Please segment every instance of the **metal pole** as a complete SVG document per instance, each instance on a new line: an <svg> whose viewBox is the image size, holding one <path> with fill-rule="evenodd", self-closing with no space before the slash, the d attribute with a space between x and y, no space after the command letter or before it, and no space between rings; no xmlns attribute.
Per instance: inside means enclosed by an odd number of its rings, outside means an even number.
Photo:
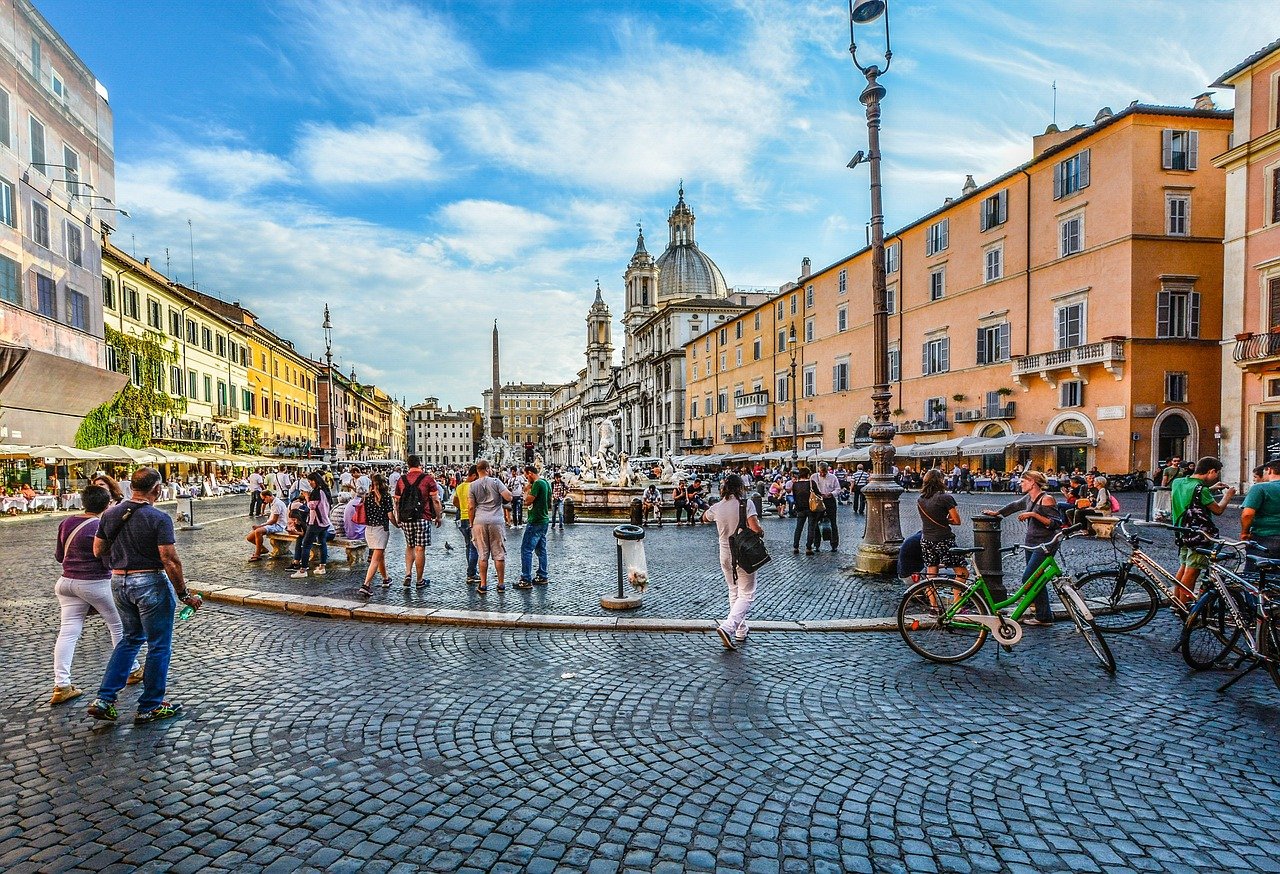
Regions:
<svg viewBox="0 0 1280 874"><path fill-rule="evenodd" d="M790 383L793 433L792 454L792 471L798 469L798 409L796 373L796 352L793 344L791 353L790 374ZM794 332L791 337L794 343Z"/></svg>
<svg viewBox="0 0 1280 874"><path fill-rule="evenodd" d="M617 596L621 601L625 596L623 585L624 584L623 563L623 551L621 545L621 541L616 541L617 570Z"/></svg>
<svg viewBox="0 0 1280 874"><path fill-rule="evenodd" d="M880 102L886 91L877 81L881 71L873 65L863 69L868 83L859 99L866 106L870 176L872 248L873 338L874 385L872 394L874 423L871 430L872 445L869 450L872 466L869 483L862 489L867 498L866 519L863 540L859 547L855 566L858 571L883 575L896 566L896 555L902 539L898 500L902 490L891 475L894 456L893 439L897 431L889 417L889 403L892 397L888 377L888 337L885 256L879 132L880 126Z"/></svg>

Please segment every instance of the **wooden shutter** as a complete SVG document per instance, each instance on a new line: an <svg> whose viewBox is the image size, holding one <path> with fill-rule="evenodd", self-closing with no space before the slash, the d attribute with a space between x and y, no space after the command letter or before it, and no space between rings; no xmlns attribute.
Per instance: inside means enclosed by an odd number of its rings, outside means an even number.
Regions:
<svg viewBox="0 0 1280 874"><path fill-rule="evenodd" d="M1172 168L1173 164L1173 136L1174 132L1170 129L1166 129L1162 131L1162 149L1161 153L1162 159L1162 168L1167 170Z"/></svg>
<svg viewBox="0 0 1280 874"><path fill-rule="evenodd" d="M941 339L941 363L940 372L949 372L949 337L945 337Z"/></svg>
<svg viewBox="0 0 1280 874"><path fill-rule="evenodd" d="M1081 189L1088 187L1091 181L1090 158L1091 150L1085 149L1079 154L1079 183L1078 187Z"/></svg>
<svg viewBox="0 0 1280 874"><path fill-rule="evenodd" d="M1157 301L1157 338L1167 338L1171 336L1170 312L1171 304L1171 296L1170 291L1163 291L1158 292Z"/></svg>
<svg viewBox="0 0 1280 874"><path fill-rule="evenodd" d="M1272 174L1272 191L1271 220L1273 223L1280 222L1280 168L1276 168Z"/></svg>
<svg viewBox="0 0 1280 874"><path fill-rule="evenodd" d="M1007 213L1008 189L1000 191L997 197L997 223L1002 224L1007 221Z"/></svg>
<svg viewBox="0 0 1280 874"><path fill-rule="evenodd" d="M1054 168L1054 183L1053 200L1061 199L1063 195L1063 181L1065 177L1065 162L1059 162Z"/></svg>
<svg viewBox="0 0 1280 874"><path fill-rule="evenodd" d="M1188 296L1188 310L1187 337L1192 338L1198 338L1200 331L1200 294L1197 292L1191 292Z"/></svg>
<svg viewBox="0 0 1280 874"><path fill-rule="evenodd" d="M1273 328L1280 325L1280 277L1270 278L1268 285L1268 327Z"/></svg>
<svg viewBox="0 0 1280 874"><path fill-rule="evenodd" d="M983 201L982 207L980 211L980 231L984 232L991 227L990 214L989 210L990 198Z"/></svg>
<svg viewBox="0 0 1280 874"><path fill-rule="evenodd" d="M944 219L941 225L941 236L939 248L941 250L948 248L949 244L949 219Z"/></svg>
<svg viewBox="0 0 1280 874"><path fill-rule="evenodd" d="M1186 170L1196 170L1198 163L1198 131L1187 131L1187 149Z"/></svg>
<svg viewBox="0 0 1280 874"><path fill-rule="evenodd" d="M1009 322L999 324L998 335L997 361L1006 361L1010 359L1010 333L1011 327Z"/></svg>
<svg viewBox="0 0 1280 874"><path fill-rule="evenodd" d="M987 348L987 329L980 327L977 330L977 344L976 363L980 365L989 363Z"/></svg>
<svg viewBox="0 0 1280 874"><path fill-rule="evenodd" d="M923 345L922 372L923 375L928 375L932 372L929 367L929 348L930 344L927 340Z"/></svg>

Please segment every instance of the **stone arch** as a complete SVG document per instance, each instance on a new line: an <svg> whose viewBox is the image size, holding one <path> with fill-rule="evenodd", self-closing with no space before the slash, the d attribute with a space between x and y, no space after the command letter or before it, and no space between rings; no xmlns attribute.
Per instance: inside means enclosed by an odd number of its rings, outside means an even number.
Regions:
<svg viewBox="0 0 1280 874"><path fill-rule="evenodd" d="M1151 470L1155 469L1158 462L1162 460L1167 461L1171 450L1182 457L1184 461L1196 461L1199 456L1199 428L1197 420L1189 410L1174 407L1163 410L1152 422L1151 439Z"/></svg>

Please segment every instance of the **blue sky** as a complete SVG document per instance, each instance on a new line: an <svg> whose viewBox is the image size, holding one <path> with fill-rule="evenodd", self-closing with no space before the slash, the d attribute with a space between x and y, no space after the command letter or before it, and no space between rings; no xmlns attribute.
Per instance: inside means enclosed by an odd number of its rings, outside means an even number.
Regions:
<svg viewBox="0 0 1280 874"><path fill-rule="evenodd" d="M743 0L735 2L324 0L201 2L37 0L39 7L110 91L116 126L117 199L134 217L120 220L116 243L163 266L168 246L176 279L191 280L187 220L195 228L195 277L203 290L242 302L308 354L320 354L322 303L335 309L335 357L411 403L431 394L457 406L478 402L488 377L489 329L495 317L503 327L503 379L565 382L583 365L584 320L598 276L616 316L621 317L622 281L640 221L656 257L665 243L665 220L681 178L698 220L698 241L734 286L776 286L796 276L802 256L826 266L863 244L868 211L866 170L844 168L851 154L866 145L859 83L848 55L847 7L838 2ZM884 109L885 199L889 226L905 223L958 194L968 172L981 184L1030 157L1030 137L1050 122L1054 80L1059 125L1090 121L1104 104L1118 110L1133 101L1187 105L1221 73L1280 34L1280 4L1270 0L1082 0L1068 4L1035 0L896 0L891 6L894 57Z"/></svg>

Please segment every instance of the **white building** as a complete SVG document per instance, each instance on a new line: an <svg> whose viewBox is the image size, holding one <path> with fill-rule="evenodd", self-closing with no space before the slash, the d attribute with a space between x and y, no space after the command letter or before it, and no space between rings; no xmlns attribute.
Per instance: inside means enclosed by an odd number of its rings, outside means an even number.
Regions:
<svg viewBox="0 0 1280 874"><path fill-rule="evenodd" d="M474 458L473 425L474 421L472 413L462 410L456 411L449 407L442 410L436 397L427 397L423 403L414 405L409 411L408 444L409 453L420 456L427 466L470 463Z"/></svg>

